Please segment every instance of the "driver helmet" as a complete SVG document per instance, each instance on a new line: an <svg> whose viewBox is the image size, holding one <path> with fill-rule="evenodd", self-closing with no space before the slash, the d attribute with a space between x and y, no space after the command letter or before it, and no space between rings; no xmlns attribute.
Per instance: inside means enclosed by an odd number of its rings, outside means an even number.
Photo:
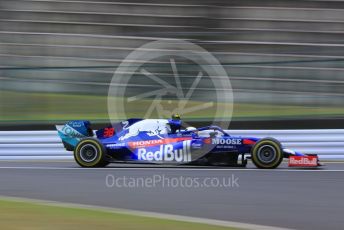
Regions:
<svg viewBox="0 0 344 230"><path fill-rule="evenodd" d="M172 120L181 120L181 118L179 114L173 114L172 116Z"/></svg>

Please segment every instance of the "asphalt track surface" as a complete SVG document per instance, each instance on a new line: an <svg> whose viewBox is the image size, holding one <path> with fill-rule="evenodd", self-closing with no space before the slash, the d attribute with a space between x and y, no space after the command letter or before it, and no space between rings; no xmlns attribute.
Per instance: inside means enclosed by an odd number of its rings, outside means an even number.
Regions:
<svg viewBox="0 0 344 230"><path fill-rule="evenodd" d="M344 209L344 163L329 163L320 170L304 170L288 169L285 165L275 170L257 170L250 163L246 169L234 168L157 167L132 165L114 165L101 169L86 169L80 168L73 162L8 162L2 161L0 165L0 195L67 202L110 207L190 216L281 227L296 229L343 229L344 225L343 213ZM232 183L223 184L222 178L232 178ZM212 185L209 179L205 182L206 178L215 178ZM133 180L137 181L137 185L129 184ZM190 182L196 180L201 183ZM153 186L149 180L155 182ZM159 178L165 181L158 182ZM222 186L217 186L219 181Z"/></svg>

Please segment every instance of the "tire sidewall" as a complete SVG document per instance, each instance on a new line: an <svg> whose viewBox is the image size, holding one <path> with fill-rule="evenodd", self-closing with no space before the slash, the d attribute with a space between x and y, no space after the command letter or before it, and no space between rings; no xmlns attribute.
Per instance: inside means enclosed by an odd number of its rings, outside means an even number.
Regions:
<svg viewBox="0 0 344 230"><path fill-rule="evenodd" d="M283 159L283 154L282 147L280 143L280 142L275 139L271 138L264 138L257 142L252 148L251 153L252 157L252 161L255 165L256 167L264 169L271 169L275 168L279 166ZM263 145L267 145L273 147L276 151L276 157L269 163L265 163L261 161L258 157L258 151L260 147L265 146Z"/></svg>
<svg viewBox="0 0 344 230"><path fill-rule="evenodd" d="M75 160L80 166L85 167L100 167L103 165L105 165L105 150L103 146L98 140L91 138L86 138L84 139L83 139L79 142L74 151L74 158ZM81 153L80 151L84 145L91 145L96 148L98 154L94 160L90 162L87 162L82 159L80 155Z"/></svg>

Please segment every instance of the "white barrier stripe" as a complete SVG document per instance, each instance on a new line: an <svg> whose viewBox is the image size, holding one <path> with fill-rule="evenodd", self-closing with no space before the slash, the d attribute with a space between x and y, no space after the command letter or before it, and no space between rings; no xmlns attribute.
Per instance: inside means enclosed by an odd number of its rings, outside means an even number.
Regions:
<svg viewBox="0 0 344 230"><path fill-rule="evenodd" d="M243 136L263 138L264 137L273 137L281 141L285 147L301 152L306 153L319 154L320 159L340 160L344 159L344 129L320 129L308 130L302 129L300 130L226 130L230 135L237 136ZM61 141L57 134L57 131L0 131L0 160L27 159L73 159L72 153L65 150ZM199 132L203 134L207 132Z"/></svg>

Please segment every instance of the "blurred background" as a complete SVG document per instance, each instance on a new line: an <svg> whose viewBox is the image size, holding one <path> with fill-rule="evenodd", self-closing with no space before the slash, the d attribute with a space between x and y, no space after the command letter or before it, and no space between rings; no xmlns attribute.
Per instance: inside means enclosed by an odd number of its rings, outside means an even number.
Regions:
<svg viewBox="0 0 344 230"><path fill-rule="evenodd" d="M108 119L106 98L111 80L117 67L130 52L148 42L163 39L184 39L199 45L213 54L225 68L230 78L234 94L234 123L241 125L247 121L268 128L273 124L283 128L297 128L310 121L313 126L321 125L338 127L343 126L344 110L343 106L344 86L344 2L340 1L249 0L243 1L160 0L142 1L134 0L113 2L108 0L0 0L0 125L13 127L25 124L41 125L58 123L72 119L88 119L95 123L107 123ZM195 119L192 115L185 115L185 119ZM212 93L204 91L205 96ZM183 71L183 64L178 67ZM209 118L204 114L204 121ZM197 119L203 118L201 113ZM139 112L132 115L139 116Z"/></svg>

